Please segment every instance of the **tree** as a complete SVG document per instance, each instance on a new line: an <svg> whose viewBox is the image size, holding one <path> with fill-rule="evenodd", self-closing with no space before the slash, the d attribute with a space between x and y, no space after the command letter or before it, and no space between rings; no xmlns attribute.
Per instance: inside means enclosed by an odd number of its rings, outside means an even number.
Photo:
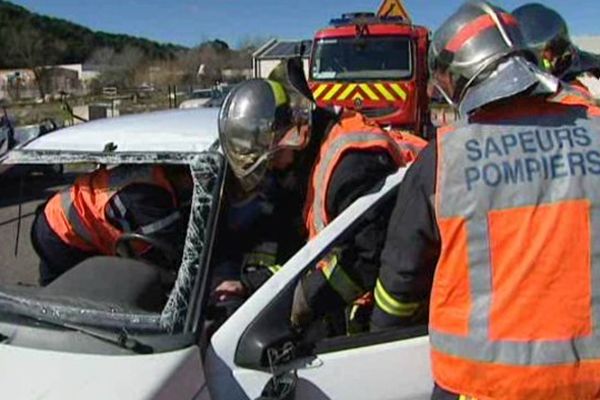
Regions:
<svg viewBox="0 0 600 400"><path fill-rule="evenodd" d="M31 70L35 78L35 82L40 96L44 100L52 72L51 67L57 58L57 54L64 49L64 43L59 41L51 41L45 40L40 31L30 26L9 26L4 29L3 36L8 38L6 53L16 64Z"/></svg>
<svg viewBox="0 0 600 400"><path fill-rule="evenodd" d="M111 48L101 48L94 51L85 63L94 66L101 73L97 81L101 86L112 85L117 86L122 88L135 86L139 70L147 63L147 58L142 50L133 46L125 46L121 51L117 52Z"/></svg>

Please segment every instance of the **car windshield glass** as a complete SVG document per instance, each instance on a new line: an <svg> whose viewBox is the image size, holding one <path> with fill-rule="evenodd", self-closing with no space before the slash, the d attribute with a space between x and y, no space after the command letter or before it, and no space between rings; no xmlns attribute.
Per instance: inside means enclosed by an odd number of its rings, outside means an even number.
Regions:
<svg viewBox="0 0 600 400"><path fill-rule="evenodd" d="M6 176L2 176L5 190L0 207L0 234L4 240L3 254L11 254L10 261L3 264L0 273L0 319L14 314L60 325L91 327L102 330L162 335L166 333L182 333L189 317L187 312L195 303L194 291L207 265L215 212L218 208L223 157L215 152L207 151L202 153L114 155L100 163L68 162L79 154L58 153L54 164L48 154L22 152L24 164L0 164ZM106 199L102 200L92 193L102 182L112 189L102 192ZM81 235L84 242L66 244L71 234ZM113 246L102 251L101 242L110 242ZM69 264L72 255L77 261Z"/></svg>
<svg viewBox="0 0 600 400"><path fill-rule="evenodd" d="M317 41L313 56L311 74L312 80L362 80L385 79L392 80L409 78L412 74L411 42L408 38L390 37L359 37L349 38L324 39Z"/></svg>

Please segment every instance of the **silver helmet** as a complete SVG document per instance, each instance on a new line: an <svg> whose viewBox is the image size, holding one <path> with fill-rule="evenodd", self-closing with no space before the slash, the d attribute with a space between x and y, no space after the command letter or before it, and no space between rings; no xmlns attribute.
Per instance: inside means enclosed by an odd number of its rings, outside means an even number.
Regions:
<svg viewBox="0 0 600 400"><path fill-rule="evenodd" d="M566 22L560 14L554 10L538 3L531 3L522 6L514 10L512 14L519 22L523 36L528 47L535 53L541 67L554 75L559 76L568 69L572 61L573 53L573 47L570 40L568 28Z"/></svg>
<svg viewBox="0 0 600 400"><path fill-rule="evenodd" d="M302 121L298 119L290 104L290 98L284 87L279 83L274 81L261 79L253 79L237 85L226 98L220 110L218 126L220 142L231 168L246 190L252 190L258 185L267 170L269 159L278 151L285 148L299 149L304 147L308 139L306 129L301 129Z"/></svg>
<svg viewBox="0 0 600 400"><path fill-rule="evenodd" d="M448 100L454 103L460 103L464 97L468 89L484 79L502 60L514 55L523 53L527 58L532 57L528 52L522 36L516 19L511 15L502 9L492 5L486 1L475 0L466 2L454 14L448 18L434 34L430 47L429 62L429 67L433 83Z"/></svg>

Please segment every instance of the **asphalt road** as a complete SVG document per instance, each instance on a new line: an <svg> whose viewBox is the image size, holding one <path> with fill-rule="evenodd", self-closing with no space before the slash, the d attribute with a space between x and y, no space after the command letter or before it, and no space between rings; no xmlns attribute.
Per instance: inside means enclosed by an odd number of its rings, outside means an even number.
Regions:
<svg viewBox="0 0 600 400"><path fill-rule="evenodd" d="M8 177L0 174L0 283L12 285L16 284L37 285L39 276L38 269L39 260L32 247L30 239L30 232L36 208L41 204L57 190L71 182L74 177L70 174L66 174L60 177L37 174L21 177ZM19 203L21 207L20 230L19 227Z"/></svg>

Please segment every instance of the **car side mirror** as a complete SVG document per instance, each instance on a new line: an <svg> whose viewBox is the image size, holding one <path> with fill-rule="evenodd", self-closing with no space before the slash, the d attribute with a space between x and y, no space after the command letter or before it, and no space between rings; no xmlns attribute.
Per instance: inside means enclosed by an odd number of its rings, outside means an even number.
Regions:
<svg viewBox="0 0 600 400"><path fill-rule="evenodd" d="M247 329L242 336L236 352L235 359L236 364L248 368L269 371L272 366L273 352L277 352L281 354L288 353L285 349L289 349L289 345L295 343L297 334L292 327L289 318L291 308L293 299L293 291L290 287L280 293L278 297L269 305ZM281 364L284 357L276 357L280 359L276 363Z"/></svg>

